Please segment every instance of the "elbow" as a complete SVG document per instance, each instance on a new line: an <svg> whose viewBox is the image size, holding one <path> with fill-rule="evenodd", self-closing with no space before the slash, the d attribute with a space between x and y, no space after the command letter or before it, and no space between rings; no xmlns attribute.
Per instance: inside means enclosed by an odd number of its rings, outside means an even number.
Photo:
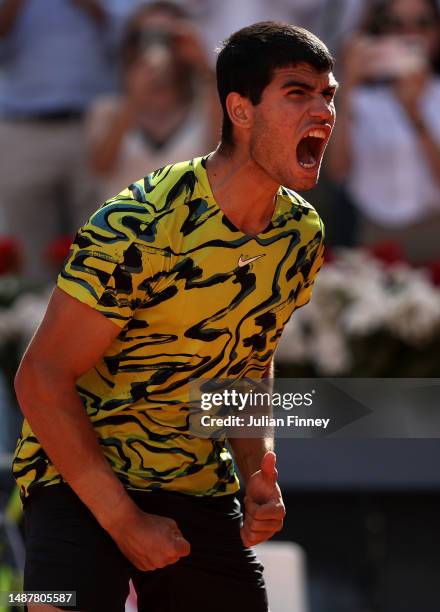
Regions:
<svg viewBox="0 0 440 612"><path fill-rule="evenodd" d="M23 415L27 418L42 407L47 407L66 395L75 390L76 375L72 372L66 370L47 358L40 352L28 350L21 362L14 379L14 387L17 400Z"/></svg>
<svg viewBox="0 0 440 612"><path fill-rule="evenodd" d="M33 357L28 353L23 358L14 378L14 389L19 406L24 416L27 418L34 408L40 405L44 405L46 399L57 378L49 370L43 362Z"/></svg>
<svg viewBox="0 0 440 612"><path fill-rule="evenodd" d="M25 416L26 407L28 404L27 398L28 398L33 385L32 380L34 376L33 370L34 370L29 358L26 355L22 360L14 378L14 389L19 406Z"/></svg>
<svg viewBox="0 0 440 612"><path fill-rule="evenodd" d="M22 394L26 386L26 377L27 375L25 363L24 364L25 359L23 359L20 364L14 378L14 388L16 396L18 400Z"/></svg>

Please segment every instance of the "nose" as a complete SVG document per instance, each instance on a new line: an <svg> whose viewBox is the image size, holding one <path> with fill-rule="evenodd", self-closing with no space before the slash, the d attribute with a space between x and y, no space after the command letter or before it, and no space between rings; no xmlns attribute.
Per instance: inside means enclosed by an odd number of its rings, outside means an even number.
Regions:
<svg viewBox="0 0 440 612"><path fill-rule="evenodd" d="M321 94L317 94L314 98L311 106L309 111L311 116L315 118L318 118L323 121L329 121L333 120L335 113L334 105Z"/></svg>

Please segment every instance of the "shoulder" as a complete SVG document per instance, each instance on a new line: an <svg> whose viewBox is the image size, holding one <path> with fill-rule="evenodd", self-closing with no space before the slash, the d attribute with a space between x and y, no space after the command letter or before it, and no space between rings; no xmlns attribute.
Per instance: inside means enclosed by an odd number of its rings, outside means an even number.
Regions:
<svg viewBox="0 0 440 612"><path fill-rule="evenodd" d="M298 212L315 219L320 220L319 214L316 210L313 205L306 200L296 192L281 185L279 192L279 196L285 201L290 203L292 207L297 209Z"/></svg>
<svg viewBox="0 0 440 612"><path fill-rule="evenodd" d="M150 173L141 179L134 182L118 194L108 200L95 212L81 229L81 236L90 236L95 244L99 242L115 253L126 249L129 244L133 242L151 243L158 240L158 234L165 231L164 223L160 221L175 209L178 205L189 201L194 198L197 182L193 164L194 160L164 166Z"/></svg>
<svg viewBox="0 0 440 612"><path fill-rule="evenodd" d="M287 188L283 186L280 188L279 195L290 208L290 212L289 216L294 222L300 233L300 240L301 244L308 243L318 245L324 242L324 226L321 218L314 206L293 190Z"/></svg>
<svg viewBox="0 0 440 612"><path fill-rule="evenodd" d="M168 165L154 171L129 186L125 193L131 193L132 197L138 202L143 203L152 211L157 214L168 212L175 207L180 204L188 202L194 198L195 194L198 190L198 181L194 165L200 162L200 157L195 159Z"/></svg>

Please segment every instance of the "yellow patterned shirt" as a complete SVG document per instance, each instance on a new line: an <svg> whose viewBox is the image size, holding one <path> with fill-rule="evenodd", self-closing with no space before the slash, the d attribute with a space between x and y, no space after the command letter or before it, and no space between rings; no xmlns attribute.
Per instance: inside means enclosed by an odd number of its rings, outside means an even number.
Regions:
<svg viewBox="0 0 440 612"><path fill-rule="evenodd" d="M60 289L103 314L121 329L118 336L96 365L76 381L77 389L96 432L102 451L126 488L148 490L164 489L194 495L221 495L237 491L238 483L231 457L222 440L196 438L188 433L188 382L190 378L261 377L267 369L283 329L295 308L308 302L314 278L323 260L323 227L317 212L296 193L280 187L270 225L257 236L245 235L230 222L215 201L206 175L206 157L161 168L134 184L99 208L78 232L57 282ZM62 482L62 478L51 463L25 420L12 465L23 498L35 487Z"/></svg>

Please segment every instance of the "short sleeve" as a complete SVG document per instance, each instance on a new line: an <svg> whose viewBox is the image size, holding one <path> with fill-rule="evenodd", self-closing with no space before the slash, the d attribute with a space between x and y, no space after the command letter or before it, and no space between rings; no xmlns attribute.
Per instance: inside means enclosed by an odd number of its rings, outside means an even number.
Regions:
<svg viewBox="0 0 440 612"><path fill-rule="evenodd" d="M312 240L307 246L305 250L305 256L301 266L301 270L304 280L296 300L296 308L303 306L309 302L311 297L312 292L315 279L324 262L324 230L322 222L320 222L320 229Z"/></svg>
<svg viewBox="0 0 440 612"><path fill-rule="evenodd" d="M78 232L68 254L57 280L57 286L66 293L98 311L122 329L133 316L136 309L151 297L153 284L164 266L162 249L155 249L156 225L155 220L147 215L138 203L127 198L123 200L114 199L100 208Z"/></svg>

